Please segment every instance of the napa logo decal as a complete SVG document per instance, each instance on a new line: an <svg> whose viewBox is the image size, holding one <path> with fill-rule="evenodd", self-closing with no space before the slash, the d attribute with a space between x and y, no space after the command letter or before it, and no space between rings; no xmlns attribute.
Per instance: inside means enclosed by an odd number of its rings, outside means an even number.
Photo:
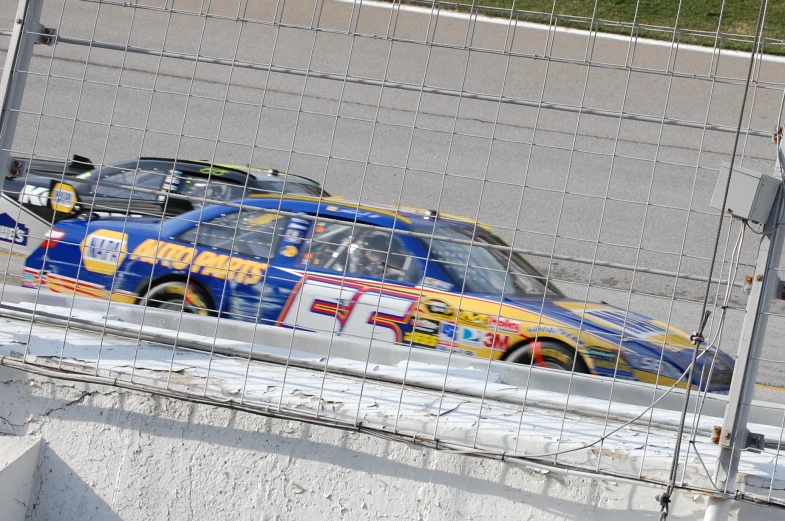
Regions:
<svg viewBox="0 0 785 521"><path fill-rule="evenodd" d="M2 213L0 216L0 241L22 246L26 246L28 241L29 233L29 228L23 224L16 221L8 213Z"/></svg>
<svg viewBox="0 0 785 521"><path fill-rule="evenodd" d="M50 202L51 208L57 212L70 213L75 207L77 203L77 195L75 189L70 185L62 183L56 183L52 188L50 195Z"/></svg>
<svg viewBox="0 0 785 521"><path fill-rule="evenodd" d="M84 265L87 270L93 272L106 275L114 275L117 270L119 265L125 260L127 253L127 234L110 230L99 230L88 235L82 242L80 246Z"/></svg>

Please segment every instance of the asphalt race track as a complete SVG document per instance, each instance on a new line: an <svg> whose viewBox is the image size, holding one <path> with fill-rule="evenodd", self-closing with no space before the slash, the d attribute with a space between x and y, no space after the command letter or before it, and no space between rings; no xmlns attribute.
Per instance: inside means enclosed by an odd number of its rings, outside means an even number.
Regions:
<svg viewBox="0 0 785 521"><path fill-rule="evenodd" d="M142 155L205 159L285 170L319 180L330 191L352 201L417 206L479 219L520 248L534 252L528 257L566 293L575 298L607 302L664 320L690 332L697 327L706 284L702 282L644 272L656 269L704 278L708 272L720 212L708 207L721 163L730 161L739 113L749 58L640 41L634 46L617 38L590 37L584 32L551 32L543 29L486 22L416 10L390 12L389 7L326 1L314 15L314 1L255 2L244 17L271 21L277 5L280 24L320 27L319 31L69 0L47 1L41 21L64 37L276 66L276 72L63 43L53 47L37 47L14 142L14 153L61 159L76 153L105 164ZM750 90L743 128L772 133L778 123L785 72L785 60L765 59L755 65L755 87ZM779 388L785 380L784 318L771 316L758 382ZM737 156L742 166L772 172L776 152L769 136L742 134ZM728 353L735 354L746 296L736 288L720 344ZM747 232L737 282L751 275L759 238ZM236 17L238 0L212 0L209 13ZM715 277L729 255L727 219L722 231ZM10 29L14 6L0 5L0 29ZM482 52L477 49L500 49L539 54L538 58ZM21 271L20 260L10 259L7 282L14 283ZM761 399L782 402L781 392L759 388ZM174 9L199 9L200 1L174 2ZM662 124L662 118L698 123L690 126ZM381 35L382 39L345 34L350 26L354 32ZM609 115L585 114L579 108L608 110ZM619 110L645 117L619 119ZM645 269L607 267L606 262ZM569 259L595 260L599 266ZM712 285L710 305L719 291ZM734 225L730 245L740 229ZM774 312L785 313L778 302Z"/></svg>

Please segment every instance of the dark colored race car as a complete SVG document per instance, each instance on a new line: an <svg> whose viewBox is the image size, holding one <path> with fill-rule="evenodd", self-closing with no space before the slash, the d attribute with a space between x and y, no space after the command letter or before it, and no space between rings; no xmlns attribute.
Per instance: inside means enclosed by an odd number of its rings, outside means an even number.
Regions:
<svg viewBox="0 0 785 521"><path fill-rule="evenodd" d="M411 209L391 209L289 196L260 196L243 200L243 208L217 205L161 221L137 218L62 221L26 261L23 285L63 293L101 298L329 334L384 341L475 356L667 385L675 384L690 365L693 346L687 334L659 321L602 303L592 303L566 298L526 261L485 226L462 218ZM692 385L715 392L727 392L734 367L733 358L704 345Z"/></svg>
<svg viewBox="0 0 785 521"><path fill-rule="evenodd" d="M330 197L317 182L307 178L272 170L266 170L230 165L212 164L206 161L177 160L161 158L145 157L98 168L87 158L76 156L68 163L49 161L33 160L29 169L21 168L19 176L6 178L3 187L3 194L49 224L77 217L118 215L173 216L201 207L200 200L228 201L242 198L255 193L270 194L287 194ZM176 196L172 197L159 193L162 191Z"/></svg>

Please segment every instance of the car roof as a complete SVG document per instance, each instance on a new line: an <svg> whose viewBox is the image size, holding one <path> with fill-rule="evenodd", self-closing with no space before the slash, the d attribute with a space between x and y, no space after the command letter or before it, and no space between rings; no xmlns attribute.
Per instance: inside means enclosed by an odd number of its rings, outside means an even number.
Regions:
<svg viewBox="0 0 785 521"><path fill-rule="evenodd" d="M255 179L263 181L266 178L279 178L284 179L288 182L295 182L303 184L310 184L316 186L320 186L318 182L306 177L279 171L275 169L262 169L239 165L215 163L205 160L178 160L177 163L188 163L201 166L210 167L214 170L226 170L244 175L252 175Z"/></svg>
<svg viewBox="0 0 785 521"><path fill-rule="evenodd" d="M246 177L250 175L255 179L262 182L268 179L300 184L305 184L317 187L321 186L318 182L303 176L283 172L273 169L265 169L253 168L245 166L215 163L204 160L177 159L161 157L151 157L145 156L108 165L104 164L102 168L111 168L136 169L141 162L157 162L164 163L165 168L177 166L177 169L193 173L198 172L205 175L212 174L241 184L245 183Z"/></svg>
<svg viewBox="0 0 785 521"><path fill-rule="evenodd" d="M296 196L265 195L259 194L233 203L264 208L273 208L296 212L312 212L324 216L355 219L368 221L383 227L408 229L419 226L432 227L435 221L445 226L468 227L478 227L487 231L491 231L490 227L467 218L435 211L403 206L368 205L331 199Z"/></svg>

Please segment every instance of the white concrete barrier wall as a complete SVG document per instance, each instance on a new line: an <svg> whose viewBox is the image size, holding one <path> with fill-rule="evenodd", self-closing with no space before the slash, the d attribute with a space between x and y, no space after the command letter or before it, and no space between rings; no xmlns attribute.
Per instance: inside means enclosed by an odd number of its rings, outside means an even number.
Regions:
<svg viewBox="0 0 785 521"><path fill-rule="evenodd" d="M202 520L412 519L575 520L619 521L657 519L657 488L596 479L441 452L346 431L271 418L101 386L77 384L35 376L9 368L0 368L0 433L20 437L42 437L46 443L41 460L35 497L27 512L29 520L84 519L133 521L137 519ZM670 518L685 520L702 519L706 496L677 492ZM738 519L785 519L783 512L745 504L734 516Z"/></svg>

